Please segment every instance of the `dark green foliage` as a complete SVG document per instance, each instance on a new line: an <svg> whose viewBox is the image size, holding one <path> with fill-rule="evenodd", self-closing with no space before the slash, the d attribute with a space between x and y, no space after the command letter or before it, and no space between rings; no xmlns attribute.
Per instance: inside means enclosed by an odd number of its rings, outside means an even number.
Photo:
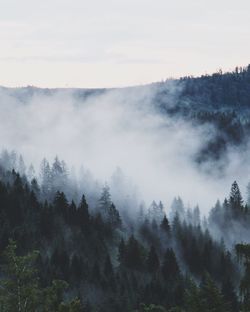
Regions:
<svg viewBox="0 0 250 312"><path fill-rule="evenodd" d="M168 234L170 234L171 229L170 226L169 222L166 216L167 215L165 215L162 221L160 226L162 230L163 231Z"/></svg>
<svg viewBox="0 0 250 312"><path fill-rule="evenodd" d="M140 304L140 305L139 309L134 311L135 312L166 312L166 309L163 307L158 305L150 304L151 305Z"/></svg>
<svg viewBox="0 0 250 312"><path fill-rule="evenodd" d="M117 228L121 227L121 219L119 213L119 212L116 208L114 204L112 203L109 208L108 211L108 221L110 224L112 228Z"/></svg>
<svg viewBox="0 0 250 312"><path fill-rule="evenodd" d="M237 283L240 279L238 265L223 243L217 242L211 235L208 229L202 229L198 208L191 210L190 219L181 199L177 199L178 208L170 224L166 215L159 219L161 205L151 205L150 220L147 215L142 215L139 223L129 224L122 220L118 210L112 202L108 187L103 192L99 207L89 207L84 195L78 202L69 201L65 192L58 190L46 200L41 199L38 184L36 191L33 185L14 171L4 172L0 184L0 244L1 252L8 244L8 238L15 238L21 258L24 254L31 255L30 250L39 250L39 256L36 260L37 268L36 279L30 276L27 291L31 301L36 297L36 287L45 289L48 311L55 311L60 306L61 311L77 311L80 303L76 300L72 301L70 308L63 301L65 294L67 298L79 297L83 304L80 311L125 312L140 309L156 311L180 311L191 312L200 311L237 312L240 304L237 289ZM233 220L246 225L248 212L239 208L235 217L232 211L243 206L239 195L239 190L234 183L230 199L221 204L217 203L209 218L209 227L216 226L227 233ZM250 258L247 247L237 244L237 255L246 259ZM246 267L246 277L242 279L241 288L247 298L248 272ZM56 284L55 280L65 280L69 286L66 290L64 282ZM195 278L196 283L189 282L191 277ZM154 218L154 210L158 217ZM204 281L199 285L198 280Z"/></svg>
<svg viewBox="0 0 250 312"><path fill-rule="evenodd" d="M65 291L68 286L67 283L61 280L54 280L51 285L45 288L41 287L39 282L38 273L35 264L38 256L38 252L34 251L22 256L17 256L16 251L17 247L14 241L11 240L5 251L4 256L4 264L2 267L2 277L0 281L0 309L4 312L28 312L41 311L48 312L52 311L59 312L63 311L72 312L81 312L81 305L80 300L75 299L68 303L62 301L63 299Z"/></svg>
<svg viewBox="0 0 250 312"><path fill-rule="evenodd" d="M174 249L167 249L167 251L165 253L163 263L161 268L163 276L166 281L176 281L179 277L180 279L180 271L176 258L175 254L173 250Z"/></svg>
<svg viewBox="0 0 250 312"><path fill-rule="evenodd" d="M250 222L250 214L247 205L244 205L243 199L238 185L235 180L231 187L231 190L228 199L225 199L222 205L218 201L214 208L210 211L209 220L209 226L213 232L214 230L222 236L228 246L233 242L242 241L242 237L248 236L248 230Z"/></svg>
<svg viewBox="0 0 250 312"><path fill-rule="evenodd" d="M152 245L151 247L146 261L146 265L148 272L154 273L155 272L159 269L159 265L160 265L158 256L154 247Z"/></svg>
<svg viewBox="0 0 250 312"><path fill-rule="evenodd" d="M187 312L197 312L201 311L208 312L212 311L217 312L226 312L230 311L226 302L224 299L222 294L209 275L206 275L200 287L196 286L192 281L186 291L186 295L185 304Z"/></svg>
<svg viewBox="0 0 250 312"><path fill-rule="evenodd" d="M237 244L235 247L236 254L238 258L239 261L243 262L245 268L245 272L240 284L240 292L243 298L243 311L249 311L250 307L250 244Z"/></svg>
<svg viewBox="0 0 250 312"><path fill-rule="evenodd" d="M137 270L141 270L144 264L144 259L143 248L135 238L132 234L129 239L125 248L124 261L125 266L131 269Z"/></svg>
<svg viewBox="0 0 250 312"><path fill-rule="evenodd" d="M195 160L198 165L214 160L217 165L214 169L209 166L209 173L215 169L215 172L219 171L222 167L226 167L226 161L222 164L220 161L216 163L217 160L222 160L230 146L238 147L249 138L250 130L250 112L249 108L250 96L250 66L242 68L237 67L234 71L225 73L221 71L212 75L205 75L196 78L192 77L185 77L178 80L167 80L166 82L158 83L158 90L155 95L154 102L156 107L159 107L160 111L164 114L170 115L172 117L188 120L197 125L212 125L216 130L216 134L212 137L208 138L204 138L205 144L197 154ZM174 99L172 98L171 87L174 83L175 87Z"/></svg>
<svg viewBox="0 0 250 312"><path fill-rule="evenodd" d="M78 209L76 209L74 224L78 225L82 230L83 232L87 233L89 229L90 221L90 217L89 212L88 205L86 201L85 196L83 195L80 203Z"/></svg>
<svg viewBox="0 0 250 312"><path fill-rule="evenodd" d="M239 311L239 305L236 291L233 284L230 279L231 278L228 278L224 281L223 281L221 290L223 297L226 302L228 309L228 311L232 312L236 312Z"/></svg>
<svg viewBox="0 0 250 312"><path fill-rule="evenodd" d="M133 311L176 312L234 312L250 310L250 248L248 244L241 243L236 245L235 252L230 250L233 242L241 242L250 235L250 187L248 187L248 197L245 205L237 182L233 183L229 197L222 203L218 202L211 211L206 226L201 225L199 207L186 209L180 197L175 198L169 215L165 217L163 204L153 201L147 212L142 204L138 222L128 213L126 207L121 212L119 202L112 203L110 190L107 184L103 187L99 201L86 191L87 199L70 180L66 164L57 157L51 165L45 158L41 165L40 179L36 179L32 167L27 168L22 157L13 152L3 151L0 158L0 254L6 249L5 258L1 256L0 289L0 311L38 311L129 312ZM215 135L204 139L204 144L194 158L197 165L214 160L220 160L231 146L237 148L245 143L250 134L250 65L245 68L236 68L232 73L218 73L197 78L187 77L172 82L177 88L173 106L168 81L157 84L153 99L156 107L168 115L187 120L196 126L207 124L217 130ZM224 161L213 162L216 166L202 166L217 174L228 163ZM8 246L10 237L16 241L18 249L13 241ZM83 304L77 299L69 300L78 296ZM234 258L241 260L239 265Z"/></svg>
<svg viewBox="0 0 250 312"><path fill-rule="evenodd" d="M107 277L109 277L113 275L114 273L113 268L113 264L112 266L111 260L109 255L107 255L104 265L104 275Z"/></svg>

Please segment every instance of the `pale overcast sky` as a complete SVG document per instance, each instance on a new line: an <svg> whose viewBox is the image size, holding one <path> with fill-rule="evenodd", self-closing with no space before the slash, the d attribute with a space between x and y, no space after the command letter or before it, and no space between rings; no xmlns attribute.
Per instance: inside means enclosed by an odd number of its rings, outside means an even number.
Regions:
<svg viewBox="0 0 250 312"><path fill-rule="evenodd" d="M196 75L213 72L221 68L229 71L237 65L247 65L250 61L250 0L244 0L119 0L0 0L0 85L11 86L34 85L44 87L111 87L141 84L189 74Z"/></svg>

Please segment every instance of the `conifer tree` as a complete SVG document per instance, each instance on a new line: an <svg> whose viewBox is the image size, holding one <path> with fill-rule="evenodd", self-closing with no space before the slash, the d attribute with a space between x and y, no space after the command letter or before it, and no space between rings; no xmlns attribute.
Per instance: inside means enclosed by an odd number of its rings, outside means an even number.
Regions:
<svg viewBox="0 0 250 312"><path fill-rule="evenodd" d="M193 213L193 225L195 226L199 226L200 224L200 210L198 205L194 208Z"/></svg>
<svg viewBox="0 0 250 312"><path fill-rule="evenodd" d="M105 220L106 218L107 220L108 216L109 209L112 203L111 198L109 186L106 184L105 184L102 190L101 197L100 195L99 201L99 205L100 211Z"/></svg>
<svg viewBox="0 0 250 312"><path fill-rule="evenodd" d="M138 242L132 234L129 239L126 247L125 258L125 263L128 268L137 270L141 270L143 266L143 259L142 248L139 244Z"/></svg>
<svg viewBox="0 0 250 312"><path fill-rule="evenodd" d="M250 244L237 244L235 247L236 254L239 262L243 262L245 268L245 272L240 284L240 294L242 295L243 299L243 311L246 312L250 310Z"/></svg>
<svg viewBox="0 0 250 312"><path fill-rule="evenodd" d="M45 198L48 199L49 197L49 193L50 193L52 189L51 171L49 163L47 160L47 159L44 158L41 163L40 168L40 174L41 186L42 192Z"/></svg>
<svg viewBox="0 0 250 312"><path fill-rule="evenodd" d="M200 292L201 296L205 303L205 305L203 311L208 311L208 312L212 311L219 312L227 312L228 308L222 294L214 282L208 274L206 274L205 278L201 286Z"/></svg>
<svg viewBox="0 0 250 312"><path fill-rule="evenodd" d="M77 224L81 226L83 230L87 230L89 225L90 219L89 211L87 202L84 195L82 195L81 201L78 208L76 212Z"/></svg>
<svg viewBox="0 0 250 312"><path fill-rule="evenodd" d="M185 211L183 202L181 198L179 197L176 198L175 197L171 205L170 218L170 219L172 222L175 217L177 213L181 221L184 219L185 215Z"/></svg>
<svg viewBox="0 0 250 312"><path fill-rule="evenodd" d="M155 272L159 269L159 265L160 265L158 256L154 247L152 246L151 246L146 262L147 269L150 273L154 273Z"/></svg>
<svg viewBox="0 0 250 312"><path fill-rule="evenodd" d="M238 312L239 310L239 305L237 295L232 282L231 283L230 277L227 277L223 282L221 291L224 299L228 307L228 310L231 312Z"/></svg>
<svg viewBox="0 0 250 312"><path fill-rule="evenodd" d="M112 276L114 272L113 270L113 266L111 262L110 256L108 254L105 260L104 267L104 274L107 278L108 277Z"/></svg>
<svg viewBox="0 0 250 312"><path fill-rule="evenodd" d="M175 254L172 248L168 248L166 252L165 253L163 263L161 268L164 279L168 281L176 281L180 276L180 271L176 258Z"/></svg>
<svg viewBox="0 0 250 312"><path fill-rule="evenodd" d="M122 238L119 245L118 250L118 254L117 259L120 263L120 265L123 265L125 260L126 248L126 246L123 238Z"/></svg>
<svg viewBox="0 0 250 312"><path fill-rule="evenodd" d="M117 228L121 227L121 220L119 212L116 208L114 204L112 202L108 210L108 221L110 224L112 228Z"/></svg>
<svg viewBox="0 0 250 312"><path fill-rule="evenodd" d="M168 234L170 234L170 230L171 231L169 222L166 216L165 214L163 218L160 226L162 230L163 231Z"/></svg>
<svg viewBox="0 0 250 312"><path fill-rule="evenodd" d="M239 217L241 213L242 213L244 209L243 205L243 201L241 193L238 185L236 181L234 181L232 185L229 199L229 203L234 217Z"/></svg>

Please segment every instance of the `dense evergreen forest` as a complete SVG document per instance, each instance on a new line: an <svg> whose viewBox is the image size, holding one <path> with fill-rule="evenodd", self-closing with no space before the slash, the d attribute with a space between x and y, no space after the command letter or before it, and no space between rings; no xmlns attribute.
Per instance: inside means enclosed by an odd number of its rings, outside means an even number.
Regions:
<svg viewBox="0 0 250 312"><path fill-rule="evenodd" d="M249 311L249 245L247 245L249 235L250 211L247 204L243 204L243 200L237 183L233 183L230 193L222 204L217 202L207 218L200 215L199 207L185 208L180 197L174 199L170 211L166 214L163 204L154 202L147 208L142 204L135 208L135 214L130 216L117 208L111 197L112 190L105 184L90 207L84 195L79 196L71 192L71 198L67 198L63 190L72 189L73 182L69 180L66 164L57 158L52 165L43 159L39 181L30 175L32 169L26 170L23 160L14 153L2 152L0 172L0 214L1 230L0 234L1 268L0 304L2 311L167 311L233 311ZM5 168L13 165L14 160L22 174Z"/></svg>
<svg viewBox="0 0 250 312"><path fill-rule="evenodd" d="M244 149L248 140L250 133L250 64L246 67L236 67L234 71L224 73L220 70L212 75L205 75L196 78L192 77L185 77L178 80L168 80L165 82L157 84L157 89L154 100L156 104L162 112L175 117L192 121L196 125L212 124L216 129L216 134L202 151L197 155L196 161L199 163L211 160L217 160L226 153L228 146L234 146ZM174 85L174 90L168 87Z"/></svg>
<svg viewBox="0 0 250 312"><path fill-rule="evenodd" d="M125 180L118 169L111 185L101 184L93 179L89 172L82 170L76 178L65 162L56 157L52 164L44 158L37 173L32 165L28 166L20 155L13 151L2 150L0 159L0 311L20 311L121 312L231 312L250 311L250 183L247 190L247 197L243 199L238 183L232 178L232 186L222 203L216 199L208 215L202 215L198 207L187 207L179 196L174 198L171 207L164 207L162 203L154 201L148 206L133 196L124 196ZM190 77L154 84L150 87L155 89L153 103L164 115L189 120L195 125L212 124L216 129L216 135L195 157L196 164L219 159L230 145L243 150L248 140L250 128L250 65L245 68L236 68L234 72L226 73L219 72L213 75L196 78ZM56 91L31 88L15 89L14 94L24 102L34 93L52 93ZM80 98L103 93L107 90L80 90L74 90L74 96Z"/></svg>

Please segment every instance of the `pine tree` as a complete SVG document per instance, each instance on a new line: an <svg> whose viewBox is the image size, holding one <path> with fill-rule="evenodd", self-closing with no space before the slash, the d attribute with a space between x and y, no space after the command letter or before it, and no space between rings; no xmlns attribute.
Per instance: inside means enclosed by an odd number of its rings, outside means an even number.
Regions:
<svg viewBox="0 0 250 312"><path fill-rule="evenodd" d="M110 224L112 228L117 228L121 227L121 219L119 213L119 211L118 211L113 203L112 202L108 210L108 221Z"/></svg>
<svg viewBox="0 0 250 312"><path fill-rule="evenodd" d="M171 229L170 228L169 222L165 214L164 217L165 218L163 218L160 226L162 231L166 232L164 233L170 234Z"/></svg>
<svg viewBox="0 0 250 312"><path fill-rule="evenodd" d="M194 208L193 213L193 225L195 226L199 226L200 224L200 210L198 205Z"/></svg>
<svg viewBox="0 0 250 312"><path fill-rule="evenodd" d="M244 210L243 203L243 201L239 187L236 181L234 181L234 182L232 185L229 199L229 203L234 217L239 217Z"/></svg>
<svg viewBox="0 0 250 312"><path fill-rule="evenodd" d="M70 206L69 204L69 209L67 209L67 215L65 221L66 222L70 225L74 225L78 224L77 212L77 208L75 203L72 199Z"/></svg>
<svg viewBox="0 0 250 312"><path fill-rule="evenodd" d="M44 158L41 163L40 168L40 173L41 187L43 195L46 199L50 199L49 193L51 192L52 184L51 175L51 171L50 166L48 161Z"/></svg>
<svg viewBox="0 0 250 312"><path fill-rule="evenodd" d="M235 312L239 311L239 307L237 295L235 291L234 287L229 277L227 279L223 281L222 286L221 292L230 312Z"/></svg>
<svg viewBox="0 0 250 312"><path fill-rule="evenodd" d="M145 218L145 204L142 202L139 207L138 220L139 223L142 224Z"/></svg>
<svg viewBox="0 0 250 312"><path fill-rule="evenodd" d="M138 242L132 234L129 239L126 247L125 258L125 263L128 268L137 270L141 270L143 266L143 259L142 248L139 244Z"/></svg>
<svg viewBox="0 0 250 312"><path fill-rule="evenodd" d="M105 184L102 190L102 192L99 201L99 205L100 211L105 220L106 219L108 218L109 209L112 203L111 198L109 186L106 184Z"/></svg>
<svg viewBox="0 0 250 312"><path fill-rule="evenodd" d="M160 265L158 256L154 247L152 245L151 247L146 261L146 265L147 269L150 273L154 273L155 272L159 269L159 265Z"/></svg>
<svg viewBox="0 0 250 312"><path fill-rule="evenodd" d="M83 263L82 259L78 255L74 254L71 261L71 266L70 270L71 274L71 279L72 277L73 281L77 281L77 282L81 280L83 272Z"/></svg>
<svg viewBox="0 0 250 312"><path fill-rule="evenodd" d="M64 193L62 192L57 191L54 199L54 203L55 211L60 214L61 214L66 218L67 216L69 207L67 199Z"/></svg>
<svg viewBox="0 0 250 312"><path fill-rule="evenodd" d="M7 150L3 150L1 153L0 160L0 165L7 170L12 171L13 169L17 171L17 155L15 151L10 152L10 154Z"/></svg>
<svg viewBox="0 0 250 312"><path fill-rule="evenodd" d="M22 156L21 154L19 157L18 163L18 167L17 169L19 173L21 176L25 175L26 171L26 167Z"/></svg>
<svg viewBox="0 0 250 312"><path fill-rule="evenodd" d="M216 225L220 226L222 224L224 216L222 211L222 207L220 202L221 201L217 200L215 206L210 210L209 217L209 224L212 225Z"/></svg>
<svg viewBox="0 0 250 312"><path fill-rule="evenodd" d="M183 202L181 198L179 197L176 198L175 197L171 205L170 218L170 219L172 222L175 217L177 213L179 217L182 222L185 216L185 211Z"/></svg>
<svg viewBox="0 0 250 312"><path fill-rule="evenodd" d="M36 176L34 166L31 164L28 169L27 176L28 180L31 181L34 179L36 179Z"/></svg>
<svg viewBox="0 0 250 312"><path fill-rule="evenodd" d="M119 245L118 249L118 253L117 260L119 261L120 265L123 265L125 261L126 247L125 243L123 238L122 238Z"/></svg>
<svg viewBox="0 0 250 312"><path fill-rule="evenodd" d="M186 212L186 216L185 221L189 224L193 224L193 213L191 209L192 208L187 208Z"/></svg>
<svg viewBox="0 0 250 312"><path fill-rule="evenodd" d="M102 277L101 274L99 263L96 260L95 262L92 269L92 277L93 281L94 281L98 283L100 283Z"/></svg>
<svg viewBox="0 0 250 312"><path fill-rule="evenodd" d="M113 270L113 266L111 262L111 260L109 255L107 255L104 265L104 274L107 278L108 277L112 276L114 272Z"/></svg>
<svg viewBox="0 0 250 312"><path fill-rule="evenodd" d="M36 178L32 179L30 184L31 188L31 189L35 194L38 198L40 195L40 188L38 183L36 179L34 179Z"/></svg>
<svg viewBox="0 0 250 312"><path fill-rule="evenodd" d="M53 164L52 163L51 174L51 178L52 190L53 192L62 191L66 192L69 183L68 180L68 170L66 165L64 161L60 161L58 157L56 157Z"/></svg>
<svg viewBox="0 0 250 312"><path fill-rule="evenodd" d="M176 213L175 217L174 215L174 220L173 218L171 229L172 227L172 232L176 238L180 238L179 237L181 234L182 228L180 218L178 213Z"/></svg>
<svg viewBox="0 0 250 312"><path fill-rule="evenodd" d="M243 299L243 311L249 312L250 308L250 244L237 244L235 247L236 254L239 262L245 261L244 262L245 272L240 284L240 294L242 295Z"/></svg>
<svg viewBox="0 0 250 312"><path fill-rule="evenodd" d="M201 288L200 292L202 298L205 302L206 311L223 312L227 312L228 310L227 306L222 294L221 293L214 282L208 274L206 274L205 278L202 284L201 283Z"/></svg>
<svg viewBox="0 0 250 312"><path fill-rule="evenodd" d="M163 205L161 201L160 200L159 205L154 201L153 201L150 206L148 210L148 212L147 217L149 221L151 221L155 220L158 225L161 221L164 215L164 209Z"/></svg>
<svg viewBox="0 0 250 312"><path fill-rule="evenodd" d="M88 205L87 203L84 195L82 195L82 198L76 213L77 223L79 225L83 228L82 229L87 231L89 226L90 218L89 212Z"/></svg>
<svg viewBox="0 0 250 312"><path fill-rule="evenodd" d="M192 281L190 281L188 286L186 290L185 297L185 307L187 312L208 312L207 309L206 304L202 298L201 296L199 287Z"/></svg>
<svg viewBox="0 0 250 312"><path fill-rule="evenodd" d="M165 253L163 263L161 268L164 279L168 281L173 281L177 280L180 276L180 271L176 258L175 254L172 248L168 248L166 252Z"/></svg>

